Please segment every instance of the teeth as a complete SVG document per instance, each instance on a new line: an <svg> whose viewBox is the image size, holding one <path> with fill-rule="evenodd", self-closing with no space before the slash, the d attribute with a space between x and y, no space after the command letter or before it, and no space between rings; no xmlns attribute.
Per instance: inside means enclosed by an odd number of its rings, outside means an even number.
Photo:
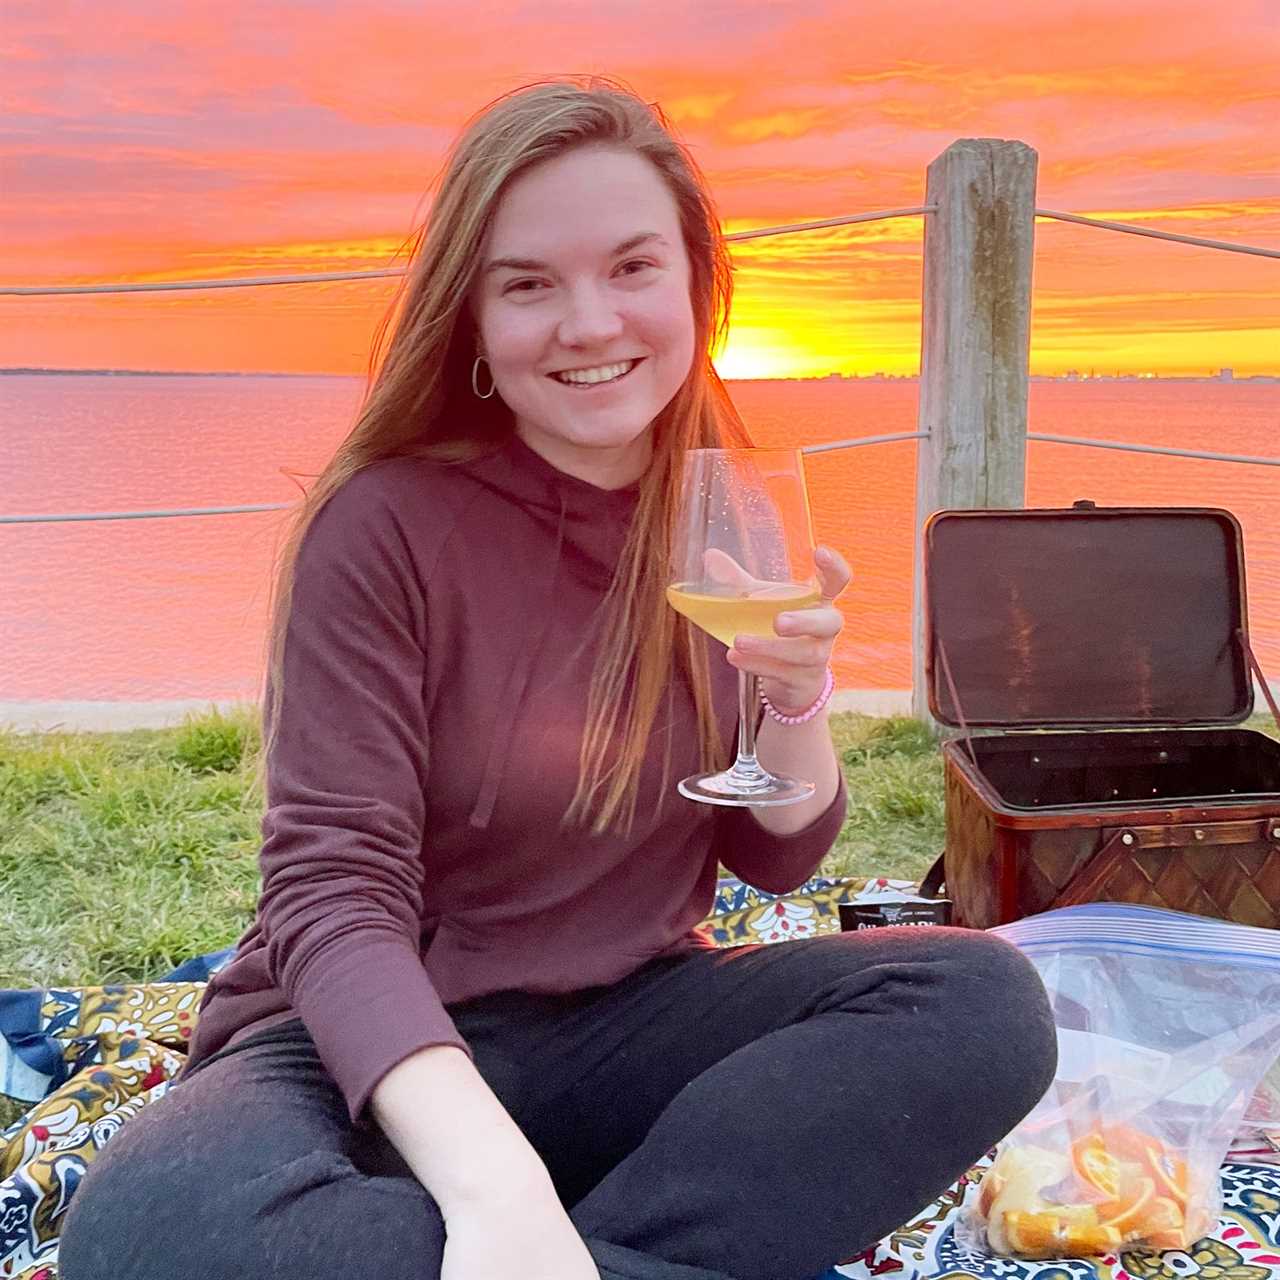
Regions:
<svg viewBox="0 0 1280 1280"><path fill-rule="evenodd" d="M628 372L637 362L633 360L611 365L588 369L563 371L553 375L558 381L574 384L592 384L608 381L619 377Z"/></svg>

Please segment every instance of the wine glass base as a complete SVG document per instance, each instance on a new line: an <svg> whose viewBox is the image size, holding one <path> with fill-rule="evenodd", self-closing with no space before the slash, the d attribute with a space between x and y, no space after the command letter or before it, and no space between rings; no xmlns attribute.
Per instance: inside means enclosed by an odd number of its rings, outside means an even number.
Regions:
<svg viewBox="0 0 1280 1280"><path fill-rule="evenodd" d="M719 773L697 775L681 780L678 784L679 793L692 800L725 806L746 807L780 806L800 802L812 796L815 791L815 784L787 777L764 774L762 778L744 783L729 770Z"/></svg>

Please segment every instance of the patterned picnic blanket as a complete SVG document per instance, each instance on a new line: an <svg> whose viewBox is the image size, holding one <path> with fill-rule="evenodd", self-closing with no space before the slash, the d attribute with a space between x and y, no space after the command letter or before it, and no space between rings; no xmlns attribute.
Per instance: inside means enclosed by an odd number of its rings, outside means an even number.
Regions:
<svg viewBox="0 0 1280 1280"><path fill-rule="evenodd" d="M88 1163L124 1122L167 1091L182 1066L206 980L231 958L229 950L190 960L162 981L136 985L0 992L0 1091L35 1105L0 1135L0 1276L5 1280L56 1280L60 1221ZM959 1209L975 1188L987 1161L981 1162L919 1217L856 1258L847 1259L819 1280L851 1280L978 1277L982 1280L1246 1280L1280 1280L1280 1166L1233 1162L1222 1166L1225 1212L1217 1230L1188 1253L1126 1254L1087 1261L1025 1262L968 1255L955 1243L954 1225ZM850 898L874 899L914 890L906 880L818 879L785 896L765 894L736 880L721 880L708 926L718 944L773 943L839 930L837 902Z"/></svg>

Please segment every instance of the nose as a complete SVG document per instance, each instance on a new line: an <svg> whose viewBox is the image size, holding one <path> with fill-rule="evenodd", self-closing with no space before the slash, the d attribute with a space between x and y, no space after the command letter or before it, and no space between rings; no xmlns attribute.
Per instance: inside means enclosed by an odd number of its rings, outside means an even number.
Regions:
<svg viewBox="0 0 1280 1280"><path fill-rule="evenodd" d="M558 340L564 347L588 350L606 345L616 339L623 331L622 318L614 302L605 291L591 283L585 283L570 291L565 309L558 327Z"/></svg>

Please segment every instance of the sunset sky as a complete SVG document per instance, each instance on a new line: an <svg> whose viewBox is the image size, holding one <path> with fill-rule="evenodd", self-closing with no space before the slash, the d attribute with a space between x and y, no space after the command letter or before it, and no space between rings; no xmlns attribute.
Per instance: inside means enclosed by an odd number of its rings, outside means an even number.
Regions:
<svg viewBox="0 0 1280 1280"><path fill-rule="evenodd" d="M1078 0L1040 5L1018 0L709 1L481 0L477 3L163 3L6 0L0 45L0 285L198 278L385 267L423 214L427 189L460 125L485 102L524 82L559 74L608 73L662 104L710 179L727 231L922 203L926 165L957 137L1017 138L1039 151L1039 206L1280 249L1280 3L1263 0ZM1039 221L1036 236L1031 370L1198 374L1231 365L1238 375L1280 372L1280 262ZM391 281L100 298L0 298L0 366L363 373L374 328L392 295ZM729 378L915 371L919 360L921 218L740 245L732 336L717 364Z"/></svg>

